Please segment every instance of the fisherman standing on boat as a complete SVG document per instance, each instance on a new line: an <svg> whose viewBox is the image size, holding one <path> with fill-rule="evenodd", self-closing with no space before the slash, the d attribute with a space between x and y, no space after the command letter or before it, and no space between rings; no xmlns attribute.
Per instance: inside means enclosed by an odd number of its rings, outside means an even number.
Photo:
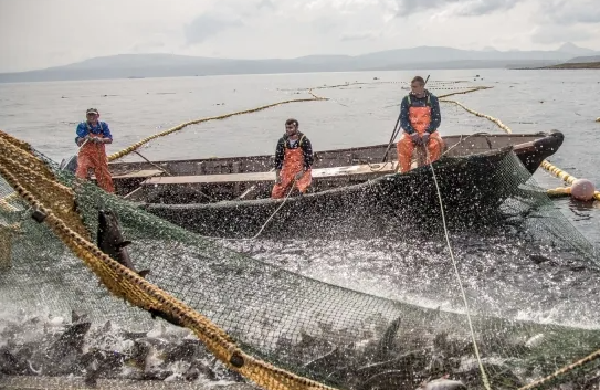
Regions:
<svg viewBox="0 0 600 390"><path fill-rule="evenodd" d="M85 179L88 177L88 170L93 170L99 187L110 193L114 193L114 187L112 178L108 169L108 162L105 149L105 144L112 144L113 138L107 124L98 120L99 114L97 108L90 108L86 110L86 121L78 124L76 128L76 136L75 141L78 147L80 147L77 157L77 168L75 174L76 178Z"/></svg>
<svg viewBox="0 0 600 390"><path fill-rule="evenodd" d="M420 76L415 76L411 83L411 92L402 99L401 106L400 123L403 133L397 145L400 172L406 172L410 170L412 154L415 146L423 146L428 149L430 160L427 160L427 164L440 159L443 148L443 141L437 129L438 129L441 123L441 112L438 98L425 89L425 80Z"/></svg>
<svg viewBox="0 0 600 390"><path fill-rule="evenodd" d="M302 195L310 185L312 181L312 167L314 160L312 145L307 137L302 133L298 131L298 121L293 118L288 118L285 123L286 134L278 140L275 153L275 169L276 177L275 184L272 191L272 198L277 199L284 198L288 190L292 190L293 184Z"/></svg>

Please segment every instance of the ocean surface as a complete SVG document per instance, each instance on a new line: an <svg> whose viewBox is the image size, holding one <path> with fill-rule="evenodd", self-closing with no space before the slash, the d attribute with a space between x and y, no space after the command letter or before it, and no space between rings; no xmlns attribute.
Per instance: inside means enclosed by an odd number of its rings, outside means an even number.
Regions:
<svg viewBox="0 0 600 390"><path fill-rule="evenodd" d="M0 129L28 142L43 153L57 161L76 153L74 141L76 124L83 120L86 107L96 107L111 129L115 142L107 148L110 155L148 136L193 119L224 114L295 98L308 97L307 88L351 84L343 87L314 89L317 95L329 97L330 101L295 103L187 127L173 134L152 141L139 152L149 159L175 159L273 154L277 139L283 134L285 118L297 117L301 129L311 140L316 150L387 143L399 113L399 103L415 73L402 72L329 73L126 79L99 81L16 84L0 84ZM478 85L494 87L472 93L449 97L478 112L498 118L516 133L532 133L557 128L567 137L558 153L548 160L576 177L589 179L600 188L600 124L594 121L600 114L600 72L587 70L519 71L484 69L431 72L429 90L438 95L464 91ZM453 275L450 260L432 247L436 255L426 256L399 247L403 237L397 237L395 242L370 241L301 243L295 242L225 243L231 248L319 280L390 298L436 306L436 285L450 285ZM482 306L493 308L503 304L515 316L535 296L539 310L534 319L600 326L600 316L597 312L597 273L588 273L579 279L558 266L545 270L526 262L529 257L520 257L511 264L510 255L519 250L520 244L494 239L457 249L465 261L460 270L465 276L473 269L479 270L467 281L474 296L486 289L491 290ZM554 206L570 224L595 246L600 245L600 208L598 203L583 205L567 199L553 200ZM504 132L489 120L472 115L457 105L442 103L442 135ZM564 183L541 169L535 175L536 183L544 188L562 187ZM494 262L501 264L488 279L485 271L494 266ZM420 259L417 267L403 267L412 260ZM139 160L138 156L127 156L125 161Z"/></svg>

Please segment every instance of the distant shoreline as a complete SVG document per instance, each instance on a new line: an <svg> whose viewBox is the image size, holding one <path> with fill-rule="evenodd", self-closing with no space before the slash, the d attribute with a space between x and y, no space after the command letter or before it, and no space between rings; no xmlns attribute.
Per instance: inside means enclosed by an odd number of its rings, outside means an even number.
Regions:
<svg viewBox="0 0 600 390"><path fill-rule="evenodd" d="M565 63L554 65L545 66L539 67L524 67L508 68L511 70L589 70L593 69L600 70L600 62L592 62L588 63Z"/></svg>

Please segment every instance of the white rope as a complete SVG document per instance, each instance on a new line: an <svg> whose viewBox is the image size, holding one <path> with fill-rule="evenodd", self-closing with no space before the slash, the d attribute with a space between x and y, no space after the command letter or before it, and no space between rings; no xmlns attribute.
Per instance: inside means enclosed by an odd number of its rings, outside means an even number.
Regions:
<svg viewBox="0 0 600 390"><path fill-rule="evenodd" d="M469 324L475 354L482 374L482 378L486 390L491 390L491 389L478 349L475 337L475 334L463 285L457 267L449 237L448 230L446 224L445 216L441 193L430 156L428 148L425 147L428 162L431 169L440 204L440 208L445 237L453 264L454 269L460 288Z"/></svg>
<svg viewBox="0 0 600 390"><path fill-rule="evenodd" d="M86 146L86 144L90 138L86 136L84 140L84 141L80 147L78 147L78 152L82 149L85 144Z"/></svg>
<svg viewBox="0 0 600 390"><path fill-rule="evenodd" d="M279 206L271 215L262 225L260 229L253 237L249 238L241 238L237 239L231 238L219 238L208 236L200 236L206 239L209 239L219 241L251 241L256 239L263 231L269 222L270 222L286 203L294 189L294 185L296 181L295 176L292 181L291 188L282 202Z"/></svg>
<svg viewBox="0 0 600 390"><path fill-rule="evenodd" d="M249 240L253 240L257 238L262 232L265 228L267 224L271 221L278 211L284 206L290 195L293 191L296 178L294 177L292 181L291 188L288 192L286 196L280 206L276 209L262 226L258 233L257 233Z"/></svg>

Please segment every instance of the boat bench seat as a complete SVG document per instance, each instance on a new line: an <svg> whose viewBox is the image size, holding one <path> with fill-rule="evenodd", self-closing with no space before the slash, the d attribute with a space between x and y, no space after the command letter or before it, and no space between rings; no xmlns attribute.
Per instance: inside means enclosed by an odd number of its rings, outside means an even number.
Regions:
<svg viewBox="0 0 600 390"><path fill-rule="evenodd" d="M155 185L199 184L206 183L256 182L275 181L275 171L267 171L265 172L248 172L212 175L178 176L168 176L152 177L147 179L141 183L142 186ZM319 168L313 169L313 180L349 176L387 173L391 173L397 170L398 165L397 160L385 163L379 164L347 166L341 167Z"/></svg>
<svg viewBox="0 0 600 390"><path fill-rule="evenodd" d="M157 169L143 169L141 170L137 170L125 173L117 173L112 176L113 179L138 179L150 177L155 176L159 176L165 172Z"/></svg>

